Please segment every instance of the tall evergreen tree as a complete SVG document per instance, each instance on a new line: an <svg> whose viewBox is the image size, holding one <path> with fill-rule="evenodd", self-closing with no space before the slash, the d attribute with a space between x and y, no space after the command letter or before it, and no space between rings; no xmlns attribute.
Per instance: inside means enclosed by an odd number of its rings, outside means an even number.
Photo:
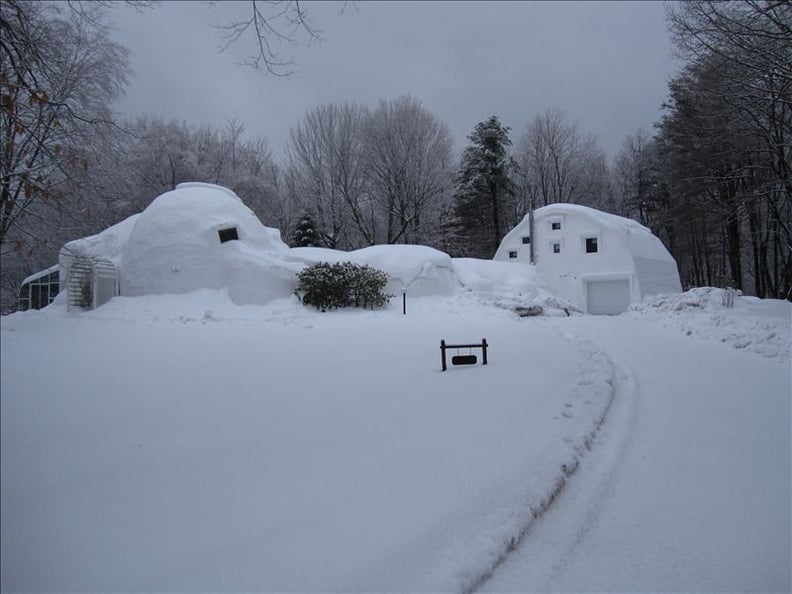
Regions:
<svg viewBox="0 0 792 594"><path fill-rule="evenodd" d="M464 150L455 186L455 206L454 213L459 234L468 241L462 254L476 257L491 258L499 245L505 231L504 202L514 191L512 175L516 165L507 152L512 143L508 135L510 128L501 124L495 115L483 122L478 123L468 138L472 143Z"/></svg>

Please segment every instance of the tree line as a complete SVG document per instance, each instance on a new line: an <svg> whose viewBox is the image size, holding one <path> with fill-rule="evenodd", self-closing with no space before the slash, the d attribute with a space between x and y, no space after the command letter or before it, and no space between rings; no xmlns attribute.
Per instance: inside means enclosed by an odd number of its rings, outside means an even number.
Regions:
<svg viewBox="0 0 792 594"><path fill-rule="evenodd" d="M728 285L762 297L792 298L792 5L783 2L744 0L732 2L693 1L670 6L667 17L674 45L686 64L670 82L668 96L654 131L633 131L611 163L596 139L558 109L546 109L515 134L493 114L474 125L461 154L456 155L448 126L411 95L381 100L375 107L347 101L316 106L293 126L283 162L276 162L265 138L251 138L237 119L219 127L145 117L115 122L109 109L125 88L130 73L126 50L112 40L102 15L107 5L84 3L77 12L56 4L5 0L0 15L0 114L3 138L0 177L0 272L4 309L11 307L23 276L53 264L64 241L92 234L146 207L153 198L184 181L204 181L228 186L243 198L264 224L279 228L289 244L351 249L382 243L415 243L433 246L457 256L491 258L503 235L533 208L557 202L579 203L633 218L654 230L677 259L684 286Z"/></svg>

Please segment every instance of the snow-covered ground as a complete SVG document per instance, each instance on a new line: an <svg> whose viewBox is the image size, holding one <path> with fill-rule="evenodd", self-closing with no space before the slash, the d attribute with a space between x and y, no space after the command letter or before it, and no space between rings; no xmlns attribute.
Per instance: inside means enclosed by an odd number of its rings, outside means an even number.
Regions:
<svg viewBox="0 0 792 594"><path fill-rule="evenodd" d="M508 309L520 296L467 293L410 299L404 317L398 300L382 311L315 312L288 298L260 306L236 306L222 290L116 299L92 312L70 314L61 306L7 316L0 321L1 554L3 591L436 591L573 589L582 590L789 590L790 518L790 304L737 299L734 309L646 306L618 317L518 317ZM479 342L483 337L490 343L489 364L440 370L439 342ZM541 571L523 561L530 550L548 563Z"/></svg>

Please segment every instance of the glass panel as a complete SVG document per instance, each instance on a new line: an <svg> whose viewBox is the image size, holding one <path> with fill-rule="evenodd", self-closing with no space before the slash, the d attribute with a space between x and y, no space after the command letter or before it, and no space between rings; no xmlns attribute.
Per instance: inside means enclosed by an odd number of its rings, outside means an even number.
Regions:
<svg viewBox="0 0 792 594"><path fill-rule="evenodd" d="M525 244L530 244L530 237L528 236L526 237L522 237L522 243Z"/></svg>
<svg viewBox="0 0 792 594"><path fill-rule="evenodd" d="M596 237L592 238L586 238L586 253L595 253L598 251L597 238Z"/></svg>
<svg viewBox="0 0 792 594"><path fill-rule="evenodd" d="M30 306L34 309L39 309L42 307L40 293L40 289L41 289L40 285L35 284L31 284L31 301Z"/></svg>
<svg viewBox="0 0 792 594"><path fill-rule="evenodd" d="M560 244L558 243L554 243L553 246L553 253L560 253Z"/></svg>

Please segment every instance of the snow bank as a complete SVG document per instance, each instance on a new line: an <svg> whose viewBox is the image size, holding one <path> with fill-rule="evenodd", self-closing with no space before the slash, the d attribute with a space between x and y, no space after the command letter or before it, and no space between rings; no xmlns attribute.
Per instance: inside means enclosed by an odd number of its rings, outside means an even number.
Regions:
<svg viewBox="0 0 792 594"><path fill-rule="evenodd" d="M764 356L788 361L790 356L790 328L792 324L792 302L734 295L733 307L725 307L726 290L712 287L701 287L679 294L655 296L629 308L632 315L653 316L664 326L676 328L688 335L708 340L716 340L739 349L746 349Z"/></svg>
<svg viewBox="0 0 792 594"><path fill-rule="evenodd" d="M527 311L532 315L565 316L573 312L580 313L580 309L567 300L557 298L547 290L535 267L527 264L519 265L505 261L485 260L469 258L457 258L453 260L454 271L463 289L478 295L481 302L490 304L513 311L521 315Z"/></svg>

